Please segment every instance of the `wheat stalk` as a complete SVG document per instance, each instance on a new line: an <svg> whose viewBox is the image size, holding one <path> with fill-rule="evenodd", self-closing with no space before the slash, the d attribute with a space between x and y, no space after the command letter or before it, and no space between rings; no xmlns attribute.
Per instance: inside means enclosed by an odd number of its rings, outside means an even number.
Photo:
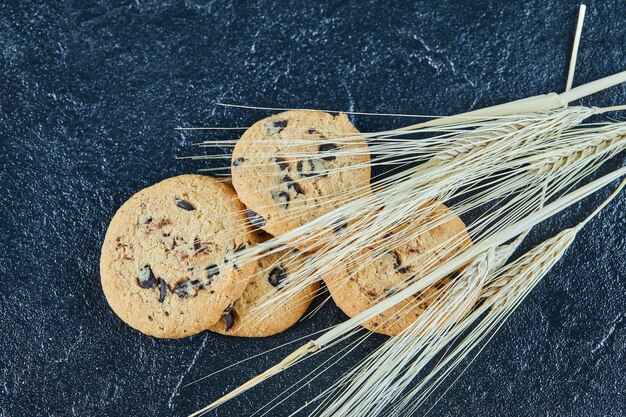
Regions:
<svg viewBox="0 0 626 417"><path fill-rule="evenodd" d="M450 219L446 218L428 219L432 211L428 203L432 201L447 202L461 186L476 190L478 183L502 169L512 170L507 176L497 178L486 188L466 197L467 189L461 196L462 200L451 207L456 214L462 214L488 202L519 194L503 207L486 214L469 227L474 238L490 234L509 223L526 215L537 206L537 201L546 188L548 199L570 186L626 147L626 124L614 124L597 128L575 129L561 133L556 140L539 140L530 147L504 146L505 141L495 143L495 150L487 151L488 146L483 146L483 153L467 152L449 159L450 163L431 163L428 167L418 166L410 178L402 178L373 194L354 201L292 232L252 249L249 253L289 245L292 241L303 242L312 236L319 236L339 219L354 219L354 224L348 227L344 236L331 236L324 246L308 259L306 267L291 276L282 292L269 300L262 308L271 308L271 304L283 302L322 275L329 273L344 259L351 259L353 265L365 266L364 259L356 254L372 242L385 252ZM410 221L420 223L420 227L412 229L410 234L384 237L395 225ZM514 154L508 158L497 157L503 153ZM441 161L446 159L435 157Z"/></svg>
<svg viewBox="0 0 626 417"><path fill-rule="evenodd" d="M519 147L506 147L504 140L494 142L491 146L481 139L475 147L469 146L471 141L460 139L461 145L457 151L448 143L449 149L442 150L434 158L438 162L415 168L419 175L398 181L400 187L390 184L376 196L376 201L391 201L395 196L404 195L403 199L396 198L389 215L383 216L383 222L363 225L363 221L355 223L354 232L367 237L359 243L353 239L317 253L302 271L295 272L285 287L279 291L268 295L266 303L256 310L247 320L255 321L264 318L275 304L284 302L297 293L305 286L318 279L315 272L332 270L338 259L352 258L350 263L357 266L356 271L366 266L368 262L353 248L362 248L372 236L376 242L373 246L381 255L391 247L396 247L430 229L449 220L449 217L431 218L429 208L417 208L431 199L423 196L432 196L448 188L453 190L468 182L468 176L461 171L472 164L483 167L483 159L497 161L492 169L512 169L511 174L505 178L500 178L485 190L463 199L453 207L456 213L461 214L487 202L519 193L505 205L482 216L469 227L475 240L492 234L499 229L525 216L538 206L537 201L554 196L593 171L605 161L626 148L626 123L616 123L586 128L558 130L559 136L530 140L522 134ZM414 221L421 218L419 227L410 229L410 233L400 233L391 238L381 238L384 232L399 222ZM571 117L576 121L594 113L594 109L569 108L564 115L550 116L559 121ZM359 216L378 215L380 209L368 195L367 200L358 202L364 210L359 211ZM454 246L443 242L439 247L431 248L424 255L424 269L427 270L435 258L428 259L427 254L444 253ZM280 262L287 264L298 261L300 254L296 253L291 257L281 257ZM460 184L455 187L453 182L445 182L445 177L438 181L437 172ZM496 159L495 155L506 152L513 155L507 158ZM345 210L349 212L354 209L349 205ZM375 235L371 230L382 230ZM411 191L407 184L418 191ZM522 148L524 143L532 147ZM488 150L493 145L496 150ZM547 135L545 127L542 134ZM333 222L327 219L326 224Z"/></svg>
<svg viewBox="0 0 626 417"><path fill-rule="evenodd" d="M468 328L474 326L472 330L455 348L441 360L435 369L410 391L395 410L408 409L406 415L411 415L443 380L471 351L479 346L484 339L493 337L494 333L562 256L574 240L578 232L594 217L622 190L626 182L624 180L615 191L589 216L574 228L567 229L537 246L516 260L498 270L487 286L482 290L481 297L484 301L479 308L466 318L456 331L452 332L443 339L438 351L442 350L444 345L454 340ZM436 377L434 383L428 384Z"/></svg>
<svg viewBox="0 0 626 417"><path fill-rule="evenodd" d="M529 184L533 184L532 193L522 194L525 208L532 205L535 200L528 198L533 195L551 196L566 186L570 186L604 161L622 150L626 142L623 124L612 124L604 126L561 131L559 135L559 143L544 144L537 150L548 149L542 154L525 155L519 152L520 158L510 158L510 162L519 166L515 176L510 177L511 183L506 186L507 194ZM352 322L345 327L339 326L333 337L332 332L313 342L308 343L286 358L278 365L248 382L231 394L235 395L280 372L310 354L315 352L323 346L330 346L336 341L348 338L353 334L357 326L367 320L365 317ZM500 229L507 230L515 219L521 218L529 212L518 208L513 216L505 217L506 221L500 222ZM413 292L418 292L431 285L440 277L419 280L411 286ZM398 298L394 301L385 300L378 305L378 313L372 312L370 318L402 299ZM458 155L470 154L467 152L460 152L450 158L440 158L444 161L454 161ZM479 202L490 201L494 196L493 191L487 194ZM491 236L497 235L498 228L491 228ZM384 199L396 192L391 184L388 188L392 190ZM440 169L440 164L432 164L433 169ZM520 207L520 201L514 202L513 207ZM457 268L463 265L458 263L449 268ZM493 215L501 215L503 211L495 211ZM503 196L502 189L494 195ZM541 186L541 195L535 192ZM432 227L432 222L425 227ZM410 235L404 238L408 239L413 236ZM468 257L465 262L472 260ZM518 176L522 173L527 176ZM481 219L486 223L486 219Z"/></svg>
<svg viewBox="0 0 626 417"><path fill-rule="evenodd" d="M398 397L410 380L401 376L404 369L416 367L414 361L418 353L431 351L430 346L447 333L452 326L462 318L472 306L495 263L495 251L490 248L476 257L464 270L457 279L445 289L442 296L432 302L415 322L414 322L399 335L388 340L356 368L335 382L329 391L336 393L339 391L338 399L329 404L320 415L324 416L355 415L375 415Z"/></svg>
<svg viewBox="0 0 626 417"><path fill-rule="evenodd" d="M477 197L468 197L457 208L459 212L467 211L495 198L504 198L522 190L519 198L508 205L509 212L504 220L491 225L489 216L485 216L475 227L477 233L482 230L486 236L494 236L530 212L539 195L552 195L581 179L586 167L597 166L600 160L599 152L607 158L619 151L617 145L612 153L598 147L592 152L582 152L574 157L543 153L543 160L529 161L540 152L557 147L554 138L570 137L562 149L573 143L574 135L568 136L563 133L599 110L577 107L540 113L510 114L521 110L554 109L568 102L622 81L626 76L626 72L574 89L560 95L550 94L451 117L437 119L400 129L366 135L375 143L369 147L378 156L381 164L421 162L430 157L429 163L398 173L374 186L376 193L362 197L362 190L343 196L333 196L347 200L346 205L292 232L245 251L241 254L242 258L258 256L267 250L278 251L299 239L305 241L315 237L322 237L330 224L348 217L355 220L346 238L325 243L306 268L302 268L287 284L280 295L267 302L266 308L273 302L282 302L298 292L321 272L333 270L337 259L350 257L374 240L378 243L393 223L419 219L423 228L389 243L399 245L437 224L425 221L431 212L427 207L430 201L447 201L461 188L478 187L479 181L485 178L494 178L493 183ZM244 389L288 367L295 361L318 349L318 343L308 343L278 365L242 387ZM496 172L504 168L526 174L525 181L510 175L502 182ZM442 132L426 141L403 141L406 135ZM351 334L358 324L351 318L335 339ZM420 279L405 290L420 291L433 283L426 279ZM328 345L333 341L332 331L316 341ZM294 157L306 157L297 151L298 141L294 139ZM492 214L491 219L506 212L502 209ZM390 305L391 297L376 306ZM358 256L352 256L354 264L361 261ZM345 137L345 141L349 144L353 137ZM528 198L528 204L518 204ZM527 179L531 180L532 187L528 187ZM441 223L447 219L436 219ZM377 215L382 212L388 216Z"/></svg>
<svg viewBox="0 0 626 417"><path fill-rule="evenodd" d="M598 179L564 196L536 211L525 218L504 228L486 239L441 265L425 276L421 280L410 285L405 289L383 300L369 309L333 328L314 340L310 341L293 352L279 363L206 407L191 415L198 415L212 409L276 374L281 372L310 355L315 353L337 341L348 337L361 324L377 315L399 302L433 284L474 259L490 248L500 246L522 234L540 222L588 196L617 178L626 174L626 168L622 168Z"/></svg>
<svg viewBox="0 0 626 417"><path fill-rule="evenodd" d="M438 383L485 338L503 322L563 255L574 240L578 231L610 201L616 196L626 183L625 180L617 189L596 211L576 227L565 230L542 243L511 263L497 268L486 268L480 273L470 270L469 275L481 281L480 297L483 301L457 328L452 328L458 320L448 320L448 316L437 311L442 308L456 308L460 303L467 302L467 297L455 299L453 295L439 301L440 305L431 307L433 316L413 323L402 336L388 339L374 354L369 356L360 366L335 384L335 388L345 384L341 391L320 415L325 416L360 416L377 415L402 395L409 385L429 363L433 362L444 349L470 327L474 326L471 332L459 342L451 352L440 358L434 370L420 381L393 410L397 416L403 408L409 408L408 416L413 413L438 384L428 385L434 377L439 375ZM484 254L474 260L488 265L499 263L487 261L488 257ZM504 246L500 260L506 259L511 253L510 247ZM426 337L421 337L426 324L431 330ZM441 321L446 321L447 326L439 332L436 326L441 326ZM491 247L487 253L492 253L501 248ZM488 280L488 284L483 290L482 283ZM393 361L400 356L401 362ZM493 275L487 279L486 275Z"/></svg>

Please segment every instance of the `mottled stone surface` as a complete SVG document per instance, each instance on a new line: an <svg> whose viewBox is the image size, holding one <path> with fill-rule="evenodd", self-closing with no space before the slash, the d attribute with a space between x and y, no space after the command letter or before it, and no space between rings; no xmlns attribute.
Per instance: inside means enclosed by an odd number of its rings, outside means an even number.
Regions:
<svg viewBox="0 0 626 417"><path fill-rule="evenodd" d="M139 189L172 175L194 172L205 164L174 159L195 152L189 145L206 137L233 138L232 133L182 134L172 130L178 126L246 126L268 113L215 107L217 102L283 107L301 107L426 114L449 114L563 88L577 13L577 2L552 0L499 4L484 2L310 2L297 6L286 1L212 2L206 5L190 1L137 2L68 2L52 6L13 0L0 4L0 213L0 416L64 416L185 415L272 364L288 351L285 347L188 387L184 385L223 367L342 320L345 316L329 304L315 317L278 336L264 340L239 340L206 333L183 340L157 340L132 331L109 310L100 287L98 269L99 249L109 220L121 203ZM622 195L585 229L567 255L535 290L430 414L441 416L621 416L626 411L626 218L626 193ZM623 2L591 2L580 52L576 84L626 69L626 31ZM316 366L312 360L237 399L211 414L217 416L246 416ZM345 362L320 376L268 415L284 415L314 395L385 338L371 337ZM535 229L531 240L537 242L582 219L608 194L607 189ZM401 125L406 118L355 117L358 128L368 131ZM583 101L593 105L626 104L626 85ZM625 164L623 154L601 168L603 174Z"/></svg>

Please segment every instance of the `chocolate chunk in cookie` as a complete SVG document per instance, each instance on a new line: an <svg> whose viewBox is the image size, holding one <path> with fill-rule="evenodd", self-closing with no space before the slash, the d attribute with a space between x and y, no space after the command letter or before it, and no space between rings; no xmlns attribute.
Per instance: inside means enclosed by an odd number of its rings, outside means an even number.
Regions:
<svg viewBox="0 0 626 417"><path fill-rule="evenodd" d="M138 275L138 283L140 287L146 289L150 288L154 288L157 284L157 280L152 271L150 266L146 265L141 270Z"/></svg>

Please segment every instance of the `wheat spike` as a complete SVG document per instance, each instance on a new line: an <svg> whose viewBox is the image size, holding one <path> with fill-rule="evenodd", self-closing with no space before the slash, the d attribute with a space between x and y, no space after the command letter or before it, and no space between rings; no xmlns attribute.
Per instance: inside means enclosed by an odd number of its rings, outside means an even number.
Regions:
<svg viewBox="0 0 626 417"><path fill-rule="evenodd" d="M300 347L277 365L269 369L228 394L191 415L199 415L214 408L254 386L298 362L309 355L319 351L335 341L349 337L359 325L399 302L433 284L442 278L466 264L491 247L497 247L520 235L540 222L588 196L618 178L626 174L626 167L602 177L558 199L533 213L524 219L509 226L474 246L473 248L462 253L437 268L417 282L396 294L389 297L371 308L333 328L317 338Z"/></svg>
<svg viewBox="0 0 626 417"><path fill-rule="evenodd" d="M416 385L394 409L400 416L399 410L406 409L406 415L412 415L423 403L428 396L470 352L480 346L482 341L491 337L528 294L559 260L573 242L578 232L608 204L626 185L624 180L615 191L596 210L577 226L563 231L542 243L511 263L500 268L481 292L481 297L484 301L477 310L463 320L458 329L443 337L438 351L442 350L448 343L452 342L468 328L474 326L471 332L448 353L429 374Z"/></svg>
<svg viewBox="0 0 626 417"><path fill-rule="evenodd" d="M461 187L475 188L472 195L461 195L461 200L451 207L456 214L462 214L488 202L517 195L502 207L485 214L468 228L473 237L488 236L507 224L525 216L535 208L543 190L547 187L547 198L551 198L574 184L608 159L626 148L626 124L613 124L597 128L573 129L561 133L557 140L538 142L534 150L516 148L517 157L506 160L493 157L492 153L485 151L484 157L469 157L459 162L451 157L451 165L437 162L416 168L412 177L399 180L376 193L349 203L343 207L282 237L269 241L265 247L252 248L251 252L269 249L271 245L288 245L290 241L302 239L319 234L339 219L355 219L354 225L348 227L344 236L332 236L332 241L312 256L307 267L292 276L279 296L271 299L264 307L269 308L272 303L279 303L290 297L317 277L333 270L342 259L354 258L353 263L363 265L363 259L353 255L373 242L382 249L396 247L429 229L448 220L448 218L429 220L430 210L426 209L429 201L445 202L453 196L453 191ZM394 240L384 237L395 225L410 221L422 224L412 235L401 236ZM491 184L482 189L477 188L480 181L499 170L510 169L508 176L495 177ZM477 174L463 172L465 168L470 170L475 167ZM500 145L494 153L507 151ZM488 159L497 161L489 165ZM462 155L476 155L470 152Z"/></svg>

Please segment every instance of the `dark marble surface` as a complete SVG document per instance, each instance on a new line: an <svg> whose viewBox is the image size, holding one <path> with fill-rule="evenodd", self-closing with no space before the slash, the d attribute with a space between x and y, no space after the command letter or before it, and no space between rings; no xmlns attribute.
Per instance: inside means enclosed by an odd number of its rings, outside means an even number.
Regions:
<svg viewBox="0 0 626 417"><path fill-rule="evenodd" d="M69 416L186 415L276 362L288 349L282 348L189 387L184 385L225 366L340 321L345 317L329 304L315 317L272 339L239 340L206 333L182 340L158 340L141 335L123 324L108 307L99 284L98 264L101 241L112 214L132 193L163 178L200 169L204 164L174 159L194 152L190 146L208 135L176 133L175 126L234 126L250 124L267 113L216 107L216 101L280 107L310 107L378 112L449 114L563 88L577 13L577 2L551 0L496 4L488 2L279 2L137 2L68 2L53 5L14 1L0 3L0 231L0 416ZM622 195L581 232L576 243L430 413L439 416L622 416L626 414L626 267L626 193ZM590 2L575 85L626 69L626 2ZM309 361L209 414L217 416L248 415L315 366ZM283 416L322 389L349 365L385 339L375 336L345 363L323 374L269 414ZM536 243L583 218L607 195L608 189L539 226L530 239ZM354 122L365 132L407 123L397 118L357 117ZM626 103L626 85L585 100L585 104L604 105ZM600 170L605 173L626 163L622 154ZM227 132L213 137L231 138Z"/></svg>

